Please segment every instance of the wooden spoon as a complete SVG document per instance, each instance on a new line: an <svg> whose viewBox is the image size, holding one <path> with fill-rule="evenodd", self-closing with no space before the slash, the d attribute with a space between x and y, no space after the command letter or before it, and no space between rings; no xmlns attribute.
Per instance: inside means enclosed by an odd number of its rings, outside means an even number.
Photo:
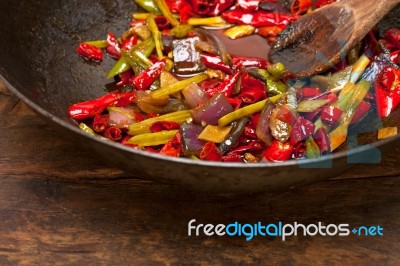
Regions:
<svg viewBox="0 0 400 266"><path fill-rule="evenodd" d="M312 13L302 17L297 21L289 25L277 38L270 51L269 55L270 59L273 63L280 62L284 64L287 70L299 77L303 77L315 75L325 71L332 67L348 54L350 49L362 39L384 16L387 13L400 2L400 0L344 0L323 7Z"/></svg>

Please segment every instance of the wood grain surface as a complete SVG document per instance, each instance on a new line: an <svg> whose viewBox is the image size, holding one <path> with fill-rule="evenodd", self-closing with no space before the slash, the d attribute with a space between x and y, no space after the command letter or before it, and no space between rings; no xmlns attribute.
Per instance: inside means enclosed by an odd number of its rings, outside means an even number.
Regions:
<svg viewBox="0 0 400 266"><path fill-rule="evenodd" d="M141 179L106 164L94 155L82 150L75 144L64 140L15 96L0 81L0 265L232 265L237 264L248 265L397 265L400 260L400 188L399 147L395 148L392 154L385 156L381 164L355 167L350 171L336 179L276 194L262 194L231 197L207 197ZM243 223L274 222L314 224L347 223L352 227L379 225L384 228L384 235L380 236L314 237L290 237L284 242L279 238L256 237L251 241L246 241L244 237L193 237L187 236L187 224L193 218L199 223L228 223L236 221Z"/></svg>

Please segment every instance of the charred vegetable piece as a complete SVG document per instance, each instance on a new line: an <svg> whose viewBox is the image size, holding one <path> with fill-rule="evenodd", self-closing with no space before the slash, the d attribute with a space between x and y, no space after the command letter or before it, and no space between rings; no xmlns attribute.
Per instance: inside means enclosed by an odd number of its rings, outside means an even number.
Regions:
<svg viewBox="0 0 400 266"><path fill-rule="evenodd" d="M193 155L197 156L200 149L205 145L205 141L200 140L198 137L201 133L203 131L203 127L199 125L191 124L183 123L180 128L180 132L182 140L182 146L184 154L184 155L188 157Z"/></svg>
<svg viewBox="0 0 400 266"><path fill-rule="evenodd" d="M192 38L187 38L173 41L173 53L175 72L180 75L189 75L201 72L205 70L205 68L202 62L200 53L196 49L196 43L200 41L200 37L190 37Z"/></svg>
<svg viewBox="0 0 400 266"><path fill-rule="evenodd" d="M216 93L212 98L203 105L201 105L191 111L192 116L195 123L200 124L206 124L217 125L220 118L233 111L233 107L225 96L221 93Z"/></svg>

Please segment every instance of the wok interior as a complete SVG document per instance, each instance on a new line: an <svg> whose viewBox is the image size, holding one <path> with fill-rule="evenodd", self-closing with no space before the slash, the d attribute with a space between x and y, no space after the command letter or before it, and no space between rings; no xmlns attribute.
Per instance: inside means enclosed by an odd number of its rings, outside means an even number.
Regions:
<svg viewBox="0 0 400 266"><path fill-rule="evenodd" d="M108 58L102 64L88 63L75 54L75 49L80 41L87 40L104 39L107 32L112 31L120 35L128 27L129 16L135 9L134 1L76 1L22 1L18 3L6 0L0 3L0 29L1 72L10 83L18 85L18 90L39 106L58 117L69 120L66 115L66 111L69 105L76 102L93 98L104 94L106 84L114 80L105 80L105 75L114 61Z"/></svg>
<svg viewBox="0 0 400 266"><path fill-rule="evenodd" d="M40 1L26 0L19 1L3 0L0 4L0 73L18 93L56 118L72 123L65 113L70 104L103 95L108 84L114 81L105 79L105 75L115 61L108 57L100 64L86 62L75 54L75 48L80 41L102 39L109 30L119 35L127 28L131 15L136 9L134 1L82 0L59 1L45 0ZM128 171L160 181L172 182L202 189L234 191L270 190L308 183L334 176L344 170L343 165L345 158L338 158L336 168L318 171L310 171L291 163L262 166L211 164L203 162L191 162L151 155L145 156L141 153L133 152L120 148L115 145L108 145L75 133L56 122L56 127L85 143L102 157ZM398 21L399 8L395 8L394 15L381 24L382 29L395 25L400 25Z"/></svg>

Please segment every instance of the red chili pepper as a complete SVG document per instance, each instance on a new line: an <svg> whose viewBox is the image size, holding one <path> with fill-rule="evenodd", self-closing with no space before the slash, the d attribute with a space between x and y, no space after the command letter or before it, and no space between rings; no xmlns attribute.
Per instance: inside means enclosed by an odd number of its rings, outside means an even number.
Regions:
<svg viewBox="0 0 400 266"><path fill-rule="evenodd" d="M266 68L268 65L268 61L262 58L256 57L249 57L231 55L232 63L236 69L246 68L251 67L262 68Z"/></svg>
<svg viewBox="0 0 400 266"><path fill-rule="evenodd" d="M390 53L390 58L395 64L399 64L400 62L400 50L395 51Z"/></svg>
<svg viewBox="0 0 400 266"><path fill-rule="evenodd" d="M241 155L234 153L228 153L222 157L222 161L225 162L243 162L243 157Z"/></svg>
<svg viewBox="0 0 400 266"><path fill-rule="evenodd" d="M120 128L114 127L109 127L104 131L103 136L113 141L117 141L121 140L123 136L122 137L122 132Z"/></svg>
<svg viewBox="0 0 400 266"><path fill-rule="evenodd" d="M262 27L258 28L258 29L257 33L262 36L266 38L275 37L285 28L281 26L265 26L267 27Z"/></svg>
<svg viewBox="0 0 400 266"><path fill-rule="evenodd" d="M177 123L172 121L159 121L155 122L149 127L151 132L158 132L166 130L173 130L178 129L180 128L180 124Z"/></svg>
<svg viewBox="0 0 400 266"><path fill-rule="evenodd" d="M230 103L232 106L234 110L236 110L240 108L243 102L240 98L227 98Z"/></svg>
<svg viewBox="0 0 400 266"><path fill-rule="evenodd" d="M130 83L135 86L136 89L141 90L145 90L149 88L153 83L161 74L166 64L166 60L162 59L145 70L138 75L134 77L131 78Z"/></svg>
<svg viewBox="0 0 400 266"><path fill-rule="evenodd" d="M302 89L297 91L297 95L298 99L307 99L316 97L321 94L320 90L318 88L314 88L306 87Z"/></svg>
<svg viewBox="0 0 400 266"><path fill-rule="evenodd" d="M253 77L247 72L243 72L241 76L240 90L240 94L238 96L243 102L247 104L251 104L257 102L266 98L266 89L265 84L261 81Z"/></svg>
<svg viewBox="0 0 400 266"><path fill-rule="evenodd" d="M282 143L276 140L274 140L270 146L266 148L263 154L263 157L267 160L271 162L280 162L285 161L291 158L294 150L293 145L288 142Z"/></svg>
<svg viewBox="0 0 400 266"><path fill-rule="evenodd" d="M137 96L136 92L132 91L134 92L120 93L119 98L114 104L113 106L120 107L124 107L134 102L136 102L137 98Z"/></svg>
<svg viewBox="0 0 400 266"><path fill-rule="evenodd" d="M318 147L320 151L321 155L325 155L330 153L331 151L330 144L330 140L327 132L325 128L320 128L314 133L313 138Z"/></svg>
<svg viewBox="0 0 400 266"><path fill-rule="evenodd" d="M233 92L235 85L239 78L240 74L240 72L237 72L233 75L227 75L223 80L218 87L213 88L209 90L206 90L207 95L211 97L217 93L217 92L221 92L223 94L227 97L231 97L230 96Z"/></svg>
<svg viewBox="0 0 400 266"><path fill-rule="evenodd" d="M251 12L256 10L257 9L259 4L261 0L238 0L237 2L237 6L238 6L243 10L247 12Z"/></svg>
<svg viewBox="0 0 400 266"><path fill-rule="evenodd" d="M279 120L289 124L292 126L294 125L296 121L296 117L294 116L293 112L290 111L287 107L283 106L280 108L279 108L277 116L277 120L278 118Z"/></svg>
<svg viewBox="0 0 400 266"><path fill-rule="evenodd" d="M227 9L233 5L235 1L233 0L189 0L193 8L194 12L200 15L212 16L216 16L220 14L223 11Z"/></svg>
<svg viewBox="0 0 400 266"><path fill-rule="evenodd" d="M108 127L109 123L109 115L107 114L96 114L94 118L92 124L92 128L95 132L99 133L104 132L107 127Z"/></svg>
<svg viewBox="0 0 400 266"><path fill-rule="evenodd" d="M337 1L335 0L313 0L312 5L315 8L319 8L326 5Z"/></svg>
<svg viewBox="0 0 400 266"><path fill-rule="evenodd" d="M129 24L131 27L135 27L142 26L146 24L146 20L137 20L133 21L130 21Z"/></svg>
<svg viewBox="0 0 400 266"><path fill-rule="evenodd" d="M137 122L143 121L145 118L142 114L138 112L134 112L134 117Z"/></svg>
<svg viewBox="0 0 400 266"><path fill-rule="evenodd" d="M180 17L180 22L184 24L185 23L189 20L189 18L194 16L195 14L191 5L187 0L166 0L166 2L170 10L174 13L178 13Z"/></svg>
<svg viewBox="0 0 400 266"><path fill-rule="evenodd" d="M249 139L257 139L256 130L251 125L251 123L249 123L245 128L243 132L243 136L244 136Z"/></svg>
<svg viewBox="0 0 400 266"><path fill-rule="evenodd" d="M299 159L305 158L305 156L307 148L304 141L301 141L294 145L293 150L293 154L294 158Z"/></svg>
<svg viewBox="0 0 400 266"><path fill-rule="evenodd" d="M226 65L219 56L214 55L206 53L202 53L201 56L202 63L208 68L216 69L219 70L223 71L228 74L232 74L232 70L231 70L230 66Z"/></svg>
<svg viewBox="0 0 400 266"><path fill-rule="evenodd" d="M326 125L330 127L334 127L339 121L343 113L343 111L333 106L323 106L321 112L321 121Z"/></svg>
<svg viewBox="0 0 400 266"><path fill-rule="evenodd" d="M246 140L245 144L240 145L231 149L230 152L230 153L234 153L242 155L243 154L247 152L252 153L256 153L261 151L265 149L265 145L264 142L258 139L254 139L256 140Z"/></svg>
<svg viewBox="0 0 400 266"><path fill-rule="evenodd" d="M137 35L133 35L128 38L122 41L121 48L122 49L128 51L134 46L137 44L138 40L138 36Z"/></svg>
<svg viewBox="0 0 400 266"><path fill-rule="evenodd" d="M121 93L117 91L109 93L96 99L90 100L84 102L76 103L70 106L68 110L68 115L72 118L79 120L83 120L94 116L103 112L107 107L112 106L125 106L136 99L135 93Z"/></svg>
<svg viewBox="0 0 400 266"><path fill-rule="evenodd" d="M290 9L292 14L295 15L302 15L306 13L311 6L312 1L310 0L295 0L293 1L292 2L291 7Z"/></svg>
<svg viewBox="0 0 400 266"><path fill-rule="evenodd" d="M166 143L160 151L159 153L165 155L176 157L180 157L181 156L183 152L181 142L181 136L179 132L174 136L174 138Z"/></svg>
<svg viewBox="0 0 400 266"><path fill-rule="evenodd" d="M296 121L296 122L293 127L290 136L290 142L293 146L294 145L298 142L305 139L313 134L315 129L315 125L313 123L306 119L301 116L299 116Z"/></svg>
<svg viewBox="0 0 400 266"><path fill-rule="evenodd" d="M394 28L390 29L385 33L385 38L387 42L387 46L391 49L400 49L400 29Z"/></svg>
<svg viewBox="0 0 400 266"><path fill-rule="evenodd" d="M171 25L167 19L163 16L156 16L158 17L154 17L156 18L154 19L157 26L160 31L164 31L163 30L171 28Z"/></svg>
<svg viewBox="0 0 400 266"><path fill-rule="evenodd" d="M212 161L221 161L222 159L222 154L214 142L209 141L200 149L199 154L199 158L203 160Z"/></svg>
<svg viewBox="0 0 400 266"><path fill-rule="evenodd" d="M76 50L78 54L79 54L85 58L90 60L101 61L103 60L103 54L101 49L89 44L83 42L81 43L80 43Z"/></svg>
<svg viewBox="0 0 400 266"><path fill-rule="evenodd" d="M356 124L360 122L368 113L371 107L370 103L366 102L367 101L362 101L356 111L352 119L351 124Z"/></svg>
<svg viewBox="0 0 400 266"><path fill-rule="evenodd" d="M246 12L239 10L230 10L222 13L221 15L224 20L229 23L236 24L242 24L251 25L255 27L277 26L281 26L285 27L291 22L297 20L299 17L282 13L271 12L260 10L252 12Z"/></svg>
<svg viewBox="0 0 400 266"><path fill-rule="evenodd" d="M129 69L129 70L123 72L119 74L120 82L119 80L116 84L116 86L120 87L124 85L128 84L130 79L134 74L132 70L133 69Z"/></svg>
<svg viewBox="0 0 400 266"><path fill-rule="evenodd" d="M317 100L315 99L322 100L328 100L327 104L331 104L337 101L338 99L337 95L334 93L330 91L326 91L328 92L325 92L316 96L317 97L310 98L313 100Z"/></svg>
<svg viewBox="0 0 400 266"><path fill-rule="evenodd" d="M312 122L313 122L320 116L322 109L323 108L318 108L318 109L312 112L304 113L302 114L304 118Z"/></svg>
<svg viewBox="0 0 400 266"><path fill-rule="evenodd" d="M377 108L379 116L383 118L389 116L392 111L399 105L400 101L400 69L395 68L390 66L388 66L379 74L375 83L375 90L376 94Z"/></svg>
<svg viewBox="0 0 400 266"><path fill-rule="evenodd" d="M121 57L120 48L121 50L120 45L117 38L115 34L111 32L109 32L107 36L107 43L106 52L112 57L118 59Z"/></svg>

